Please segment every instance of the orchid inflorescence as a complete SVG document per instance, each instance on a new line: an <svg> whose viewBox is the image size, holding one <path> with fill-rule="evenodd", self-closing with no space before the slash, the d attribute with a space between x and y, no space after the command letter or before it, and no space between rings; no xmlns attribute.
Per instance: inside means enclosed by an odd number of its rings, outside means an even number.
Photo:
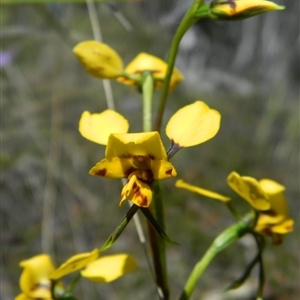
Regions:
<svg viewBox="0 0 300 300"><path fill-rule="evenodd" d="M210 5L204 5L203 1L195 0L179 27L172 44L168 62L147 53L140 53L124 68L123 60L117 52L108 45L94 40L84 41L74 47L73 52L87 73L100 79L113 79L122 84L135 86L143 96L143 128L141 132L129 133L129 123L126 118L111 108L95 114L84 110L79 121L79 133L88 140L106 147L105 156L90 169L89 174L107 178L117 178L125 180L120 193L119 205L128 200L131 206L125 217L101 248L88 252L74 255L56 269L49 254L40 254L21 262L20 266L23 270L20 280L21 293L14 299L19 300L41 299L45 300L56 299L77 299L72 295L74 287L79 279L83 278L96 282L110 282L128 273L137 269L137 263L131 255L125 253L102 256L102 252L111 247L120 235L137 211L141 211L148 220L155 273L155 280L159 291L160 299L169 299L165 261L165 242L175 243L166 235L161 216L163 203L158 181L175 177L177 173L174 165L170 161L177 152L185 148L198 145L211 139L220 131L221 113L199 100L186 105L173 114L167 123L165 130L166 135L169 140L169 149L164 148L160 131L161 120L168 93L173 92L177 86L184 78L181 72L174 67L176 55L181 38L193 23L203 18L209 18L213 20L235 20L244 19L260 13L285 8L272 2L259 0L214 0ZM241 216L234 206L233 200L229 197L188 183L181 179L177 180L175 186L219 201L228 207L236 219L236 223L226 229L213 241L211 246L195 266L184 285L180 299L189 299L198 280L214 256L246 234L251 234L257 243L257 255L251 264L246 268L243 276L230 285L236 288L246 279L254 265L258 264L263 275L262 253L265 237L271 237L274 245L282 243L284 235L292 231L294 220L289 216L287 200L284 195L285 187L272 179L262 179L258 181L250 176L241 176L236 172L231 172L227 178L228 185L242 198L247 201L251 209L245 216ZM152 124L152 105L153 91L163 88L156 126ZM77 271L77 275L68 287L63 285L62 278ZM257 298L262 300L264 276L260 276Z"/></svg>

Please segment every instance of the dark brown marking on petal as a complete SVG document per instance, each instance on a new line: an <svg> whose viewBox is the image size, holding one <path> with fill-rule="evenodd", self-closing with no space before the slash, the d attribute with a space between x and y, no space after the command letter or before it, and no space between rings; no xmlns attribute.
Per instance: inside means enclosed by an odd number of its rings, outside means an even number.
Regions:
<svg viewBox="0 0 300 300"><path fill-rule="evenodd" d="M147 196L143 195L141 195L140 200L141 198L140 205L142 207L147 207L148 201Z"/></svg>
<svg viewBox="0 0 300 300"><path fill-rule="evenodd" d="M262 214L275 217L276 215L277 217L277 214L274 210L270 209L271 210L266 211L265 210Z"/></svg>
<svg viewBox="0 0 300 300"><path fill-rule="evenodd" d="M95 175L101 176L105 176L107 172L107 169L105 168L103 169L101 169L95 172Z"/></svg>
<svg viewBox="0 0 300 300"><path fill-rule="evenodd" d="M151 154L148 155L148 156L151 160L155 160L155 157Z"/></svg>
<svg viewBox="0 0 300 300"><path fill-rule="evenodd" d="M136 185L138 184L136 183L133 184L133 189L135 196L139 201L137 202L139 202L139 206L143 207L147 206L148 201L147 196L143 195L143 192L142 194L140 186Z"/></svg>
<svg viewBox="0 0 300 300"><path fill-rule="evenodd" d="M168 169L170 170L165 171L165 174L171 176L172 176L172 173L173 169Z"/></svg>

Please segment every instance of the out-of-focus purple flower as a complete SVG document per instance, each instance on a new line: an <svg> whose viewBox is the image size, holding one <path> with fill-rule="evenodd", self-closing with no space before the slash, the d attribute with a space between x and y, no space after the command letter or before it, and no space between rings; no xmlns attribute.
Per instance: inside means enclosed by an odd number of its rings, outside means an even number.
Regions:
<svg viewBox="0 0 300 300"><path fill-rule="evenodd" d="M1 69L12 63L16 56L18 51L15 49L10 49L12 50L4 51L0 51L0 69Z"/></svg>

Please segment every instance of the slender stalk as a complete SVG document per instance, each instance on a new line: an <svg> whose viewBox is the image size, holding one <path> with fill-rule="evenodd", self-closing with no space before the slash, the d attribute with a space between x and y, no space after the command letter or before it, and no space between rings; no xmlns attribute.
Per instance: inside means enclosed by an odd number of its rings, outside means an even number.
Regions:
<svg viewBox="0 0 300 300"><path fill-rule="evenodd" d="M143 73L142 79L142 83L143 103L143 131L146 132L152 131L152 112L153 100L154 84L154 80L152 74L152 73L147 71Z"/></svg>
<svg viewBox="0 0 300 300"><path fill-rule="evenodd" d="M232 203L233 202L229 201L225 203L227 204L226 205L227 207L233 215L237 220L241 220L242 217L241 216L239 213L232 204Z"/></svg>
<svg viewBox="0 0 300 300"><path fill-rule="evenodd" d="M165 300L169 299L169 295L166 266L165 247L163 240L159 237L157 233L149 221L148 220L147 225L150 242L153 265L155 274L155 278L159 296L159 298ZM154 81L151 72L144 72L142 80L143 104L143 131L147 132L152 130L152 109L154 86ZM153 213L155 217L158 221L159 225L164 226L159 222L162 220L163 210L160 194L159 196L154 190L153 195L152 204L149 208Z"/></svg>
<svg viewBox="0 0 300 300"><path fill-rule="evenodd" d="M182 38L188 29L197 21L202 17L196 16L196 13L203 4L204 0L195 0L186 13L181 22L173 38L168 59L168 67L167 72L164 83L158 111L156 118L155 127L154 127L156 131L160 131L162 120L164 110L168 94L170 82L171 77L175 63L176 58L180 43Z"/></svg>
<svg viewBox="0 0 300 300"><path fill-rule="evenodd" d="M249 227L251 222L251 218L241 221L229 227L222 232L213 242L209 248L199 262L195 266L187 280L181 295L179 299L181 300L185 300L189 299L193 292L195 288L198 281L210 263L217 254L230 245L242 236L249 231Z"/></svg>
<svg viewBox="0 0 300 300"><path fill-rule="evenodd" d="M258 289L257 293L256 300L263 300L263 293L265 282L265 275L264 268L263 264L262 253L264 246L264 238L256 234L253 234L254 237L258 248L258 253L259 271L259 282Z"/></svg>

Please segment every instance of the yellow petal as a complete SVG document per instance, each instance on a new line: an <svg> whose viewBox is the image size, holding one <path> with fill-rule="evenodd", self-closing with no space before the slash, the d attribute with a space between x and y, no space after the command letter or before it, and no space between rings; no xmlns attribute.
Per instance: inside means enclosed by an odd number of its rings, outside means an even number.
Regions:
<svg viewBox="0 0 300 300"><path fill-rule="evenodd" d="M213 1L211 4L210 12L212 15L212 17L221 20L235 20L244 19L262 13L275 10L280 10L284 9L284 6L280 6L272 2L263 0L232 0L234 1L226 0L221 1Z"/></svg>
<svg viewBox="0 0 300 300"><path fill-rule="evenodd" d="M28 295L29 294L33 295L34 293L39 292L38 288L41 283L43 285L47 288L43 289L42 287L42 292L45 297L50 297L51 293L50 292L50 285L49 274L53 272L55 269L50 256L45 254L41 254L20 262L20 267L24 268L20 278L20 287L22 292Z"/></svg>
<svg viewBox="0 0 300 300"><path fill-rule="evenodd" d="M283 215L279 215L271 211L264 211L264 212L260 214L257 223L259 225L263 225L261 226L269 225L278 224L284 220L284 216Z"/></svg>
<svg viewBox="0 0 300 300"><path fill-rule="evenodd" d="M145 53L140 53L131 61L125 69L125 73L132 75L138 76L140 81L142 73L146 71L150 71L155 79L159 80L163 80L165 78L167 70L167 63L161 59L155 56ZM183 76L178 69L174 68L173 72L171 76L169 91L173 91L176 86L179 82L183 80ZM132 85L137 84L134 80L121 76L117 80L123 84ZM156 82L156 88L162 87L162 82Z"/></svg>
<svg viewBox="0 0 300 300"><path fill-rule="evenodd" d="M109 159L104 159L97 163L89 172L90 175L95 175L110 178L127 178L130 174L130 170L132 166L131 161L133 161L125 158L123 158L114 157Z"/></svg>
<svg viewBox="0 0 300 300"><path fill-rule="evenodd" d="M210 109L203 101L197 101L192 104L186 106L177 111L171 118L168 123L166 128L166 132L167 136L171 139L174 144L177 144L181 147L188 147L196 145L204 142L214 137L217 133L219 129L220 125L220 121L221 117L219 112L213 109Z"/></svg>
<svg viewBox="0 0 300 300"><path fill-rule="evenodd" d="M127 199L131 201L133 203L140 207L147 207L151 204L152 198L152 191L150 187L145 183L144 183L138 179L136 175L132 175L129 179L128 183L124 186L121 193L120 204L120 205Z"/></svg>
<svg viewBox="0 0 300 300"><path fill-rule="evenodd" d="M285 187L277 182L270 179L263 179L259 180L259 182L260 185L266 194L267 193L268 195L272 195L276 194L281 193L285 190Z"/></svg>
<svg viewBox="0 0 300 300"><path fill-rule="evenodd" d="M177 180L175 184L176 187L186 189L192 192L194 192L207 197L214 199L219 200L226 203L226 202L230 201L230 198L222 195L215 192L204 189L187 183L182 180Z"/></svg>
<svg viewBox="0 0 300 300"><path fill-rule="evenodd" d="M66 275L76 271L83 268L84 267L88 264L96 260L97 259L99 254L98 249L95 249L91 252L78 254L73 256L70 258L65 262L57 269L52 273L51 274L50 278L54 280L56 280L65 276Z"/></svg>
<svg viewBox="0 0 300 300"><path fill-rule="evenodd" d="M127 120L121 115L113 110L108 109L103 112L98 114L92 114L87 111L83 112L79 122L79 131L83 137L98 144L107 145L108 139L110 134L115 133L127 133L129 128L129 124Z"/></svg>
<svg viewBox="0 0 300 300"><path fill-rule="evenodd" d="M283 222L276 225L272 227L272 232L279 234L285 234L290 232L294 230L293 229L294 220L290 219L288 219L284 221Z"/></svg>
<svg viewBox="0 0 300 300"><path fill-rule="evenodd" d="M80 43L74 47L73 52L82 64L86 71L91 75L95 77L102 78L106 78L111 79L116 78L122 74L123 68L123 64L122 60L116 51L107 45L93 40Z"/></svg>
<svg viewBox="0 0 300 300"><path fill-rule="evenodd" d="M33 299L26 296L26 295L22 293L23 294L19 294L16 298L15 296L15 300L29 300Z"/></svg>
<svg viewBox="0 0 300 300"><path fill-rule="evenodd" d="M280 194L277 194L269 196L270 203L271 205L271 210L277 215L281 215L285 217L283 218L288 218L289 214L288 213L288 204L286 199L283 193L278 193Z"/></svg>
<svg viewBox="0 0 300 300"><path fill-rule="evenodd" d="M251 206L257 210L268 210L271 206L268 195L266 194L260 186L257 180L251 177L241 176L235 172L233 172L228 175L227 181L230 187L243 198L250 203Z"/></svg>
<svg viewBox="0 0 300 300"><path fill-rule="evenodd" d="M167 160L167 156L166 151L161 140L158 132L141 132L143 133L112 134L110 135L105 155L107 159L114 157L124 158L128 158L136 156L142 156L157 160L161 159L163 160Z"/></svg>
<svg viewBox="0 0 300 300"><path fill-rule="evenodd" d="M128 273L137 269L137 264L135 260L131 255L125 254L115 254L117 255L112 255L101 257L97 260L86 267L87 268L80 272L82 276L92 281L97 282L110 282Z"/></svg>
<svg viewBox="0 0 300 300"><path fill-rule="evenodd" d="M154 179L160 180L169 178L174 177L178 174L177 173L174 167L170 162L163 160L152 160L151 163L151 168L153 175Z"/></svg>

